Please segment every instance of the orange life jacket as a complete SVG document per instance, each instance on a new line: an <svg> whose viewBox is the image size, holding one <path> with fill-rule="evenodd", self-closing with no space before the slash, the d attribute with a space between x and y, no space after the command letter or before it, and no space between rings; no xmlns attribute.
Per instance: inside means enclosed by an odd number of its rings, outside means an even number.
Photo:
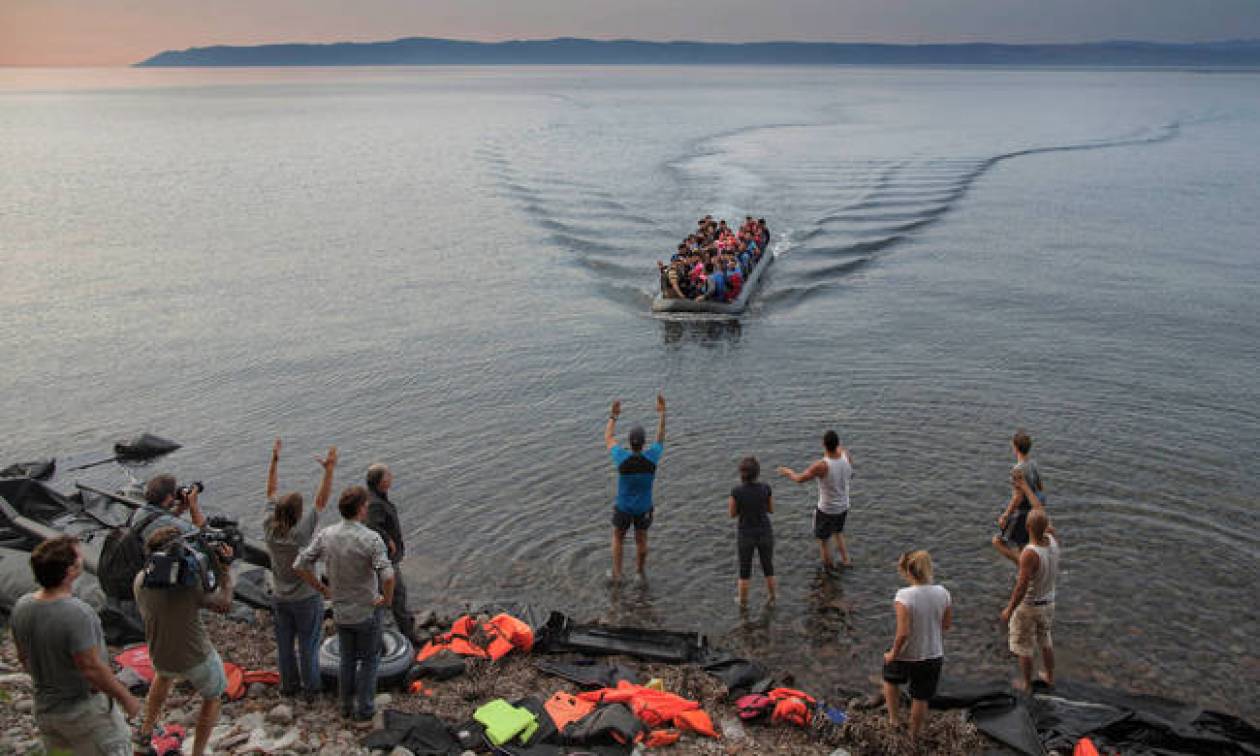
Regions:
<svg viewBox="0 0 1260 756"><path fill-rule="evenodd" d="M227 684L225 692L229 700L238 700L244 697L250 684L259 683L270 685L280 685L280 676L276 671L263 671L245 670L238 665L227 661L223 665Z"/></svg>
<svg viewBox="0 0 1260 756"><path fill-rule="evenodd" d="M1075 745L1073 752L1073 756L1099 756L1099 752L1093 743L1089 738L1081 738Z"/></svg>
<svg viewBox="0 0 1260 756"><path fill-rule="evenodd" d="M678 730L670 729L660 729L656 730L652 730L643 741L646 748L658 748L672 745L678 741L681 735Z"/></svg>
<svg viewBox="0 0 1260 756"><path fill-rule="evenodd" d="M451 630L432 639L417 654L416 661L422 661L443 650L449 650L458 655L499 660L516 648L527 652L533 648L533 633L529 625L507 614L500 614L480 625L469 615L460 616L452 625ZM483 646L476 645L471 639L479 628L488 639Z"/></svg>
<svg viewBox="0 0 1260 756"><path fill-rule="evenodd" d="M557 729L562 732L568 724L584 717L596 708L595 704L562 691L554 694L544 705L544 709L554 722Z"/></svg>
<svg viewBox="0 0 1260 756"><path fill-rule="evenodd" d="M593 704L622 703L628 706L636 717L651 729L672 724L682 729L697 732L714 737L718 737L708 716L702 710L699 702L686 699L672 693L634 684L624 680L615 687L581 693L577 697Z"/></svg>
<svg viewBox="0 0 1260 756"><path fill-rule="evenodd" d="M809 723L810 719L808 706L800 698L789 697L778 700L771 716L771 721L775 723L786 723L805 728Z"/></svg>

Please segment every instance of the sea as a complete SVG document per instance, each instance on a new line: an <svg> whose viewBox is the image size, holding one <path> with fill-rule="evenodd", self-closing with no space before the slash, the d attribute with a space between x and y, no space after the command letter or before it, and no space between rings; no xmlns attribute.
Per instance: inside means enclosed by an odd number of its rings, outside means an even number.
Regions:
<svg viewBox="0 0 1260 756"><path fill-rule="evenodd" d="M1009 680L1016 672L1000 618L1015 572L988 544L1010 494L1011 434L1030 432L1063 550L1054 632L1060 677L1163 695L1260 718L1260 536L1255 468L1260 448L1260 79L1257 71L859 67L551 67L319 69L0 69L0 463L99 449L146 430L184 445L150 468L205 482L204 503L259 534L271 442L282 437L281 488L313 495L327 446L341 450L334 488L360 483L370 462L389 464L410 554L403 566L414 608L448 616L480 601L521 600L583 620L705 633L710 643L795 673L798 688L872 690L893 634L898 555L926 548L953 599L955 624L945 639L947 679ZM766 218L776 259L748 312L737 319L652 316L657 267L701 216ZM609 583L610 510L616 483L602 435L612 400L624 407L619 436L638 423L654 434L658 391L669 404L646 579ZM753 455L773 489L778 604L769 606L756 568L749 610L737 607L735 527L726 510L739 459ZM847 534L854 565L835 576L822 571L810 524L817 491L774 474L816 460L828 428L851 450L854 474Z"/></svg>

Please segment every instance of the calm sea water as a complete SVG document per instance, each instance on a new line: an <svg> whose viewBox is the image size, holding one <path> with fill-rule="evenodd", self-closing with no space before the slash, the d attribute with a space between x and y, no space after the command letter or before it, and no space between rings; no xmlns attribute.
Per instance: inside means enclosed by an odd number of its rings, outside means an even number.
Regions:
<svg viewBox="0 0 1260 756"><path fill-rule="evenodd" d="M337 484L357 482L370 461L390 463L412 551L406 570L417 605L453 610L467 601L510 596L549 604L579 617L707 631L714 641L795 670L803 686L866 686L893 634L894 559L906 548L928 548L957 605L946 674L1001 678L1014 672L998 619L1014 574L987 546L1006 496L1012 430L1030 430L1065 547L1055 632L1062 675L1179 696L1256 718L1260 647L1255 635L1260 549L1253 464L1260 449L1260 266L1260 75L1241 73L817 68L433 69L343 71L0 71L0 408L3 461L98 448L134 431L157 431L187 445L161 466L206 481L208 503L258 526L270 439L286 439L281 487L312 491L319 471L310 456L335 442L343 452ZM735 606L735 535L724 506L740 456L800 467L815 457L824 429L836 428L856 459L849 536L856 566L836 579L819 573L809 527L815 492L773 476L780 604L742 617ZM702 214L767 217L779 257L751 314L739 321L658 320L647 315L658 260ZM627 423L651 424L658 389L671 406L647 584L611 589L606 581L612 475L600 439L609 401L622 398Z"/></svg>

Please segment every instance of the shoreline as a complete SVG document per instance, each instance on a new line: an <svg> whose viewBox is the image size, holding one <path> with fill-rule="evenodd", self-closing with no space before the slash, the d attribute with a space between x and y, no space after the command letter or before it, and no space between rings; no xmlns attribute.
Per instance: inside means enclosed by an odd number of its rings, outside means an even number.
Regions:
<svg viewBox="0 0 1260 756"><path fill-rule="evenodd" d="M660 677L668 690L699 701L724 737L716 740L689 732L674 745L652 751L682 754L759 753L776 754L829 754L836 753L897 755L924 752L910 745L904 731L891 728L881 705L867 710L840 703L850 717L843 726L822 725L818 716L810 728L739 722L723 684L695 664L675 665L633 662L646 677ZM348 754L368 756L374 752L358 744L371 730L356 729L338 715L336 698L328 690L312 705L299 698L282 698L276 687L253 684L241 700L225 702L210 743L211 753ZM546 698L556 691L580 692L578 686L534 669L535 655L514 653L495 663L476 661L463 676L441 682L425 681L433 695L423 696L397 690L378 693L377 715L372 730L381 728L383 710L434 714L452 727L468 720L479 705L498 696L511 700L531 694ZM0 708L0 754L43 753L30 707L29 680L25 686L18 681L21 673L10 633L5 625L0 650L0 677L9 705ZM251 625L216 615L204 615L211 638L222 658L248 669L275 669L276 654L270 613L258 610ZM925 734L927 752L962 756L979 752L989 742L955 710L932 714ZM161 724L182 724L189 730L185 743L190 745L198 698L183 685L176 687L165 706ZM626 661L626 657L606 657L609 662ZM121 649L110 646L111 656Z"/></svg>

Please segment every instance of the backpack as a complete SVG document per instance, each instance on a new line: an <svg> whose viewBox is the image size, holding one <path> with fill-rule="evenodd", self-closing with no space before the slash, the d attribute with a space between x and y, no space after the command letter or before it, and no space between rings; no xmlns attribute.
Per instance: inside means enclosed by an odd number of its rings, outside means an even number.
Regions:
<svg viewBox="0 0 1260 756"><path fill-rule="evenodd" d="M144 566L145 558L143 536L144 530L159 517L163 516L165 512L151 512L137 524L112 528L107 535L101 549L97 574L102 589L106 596L119 600L134 601L134 579Z"/></svg>

